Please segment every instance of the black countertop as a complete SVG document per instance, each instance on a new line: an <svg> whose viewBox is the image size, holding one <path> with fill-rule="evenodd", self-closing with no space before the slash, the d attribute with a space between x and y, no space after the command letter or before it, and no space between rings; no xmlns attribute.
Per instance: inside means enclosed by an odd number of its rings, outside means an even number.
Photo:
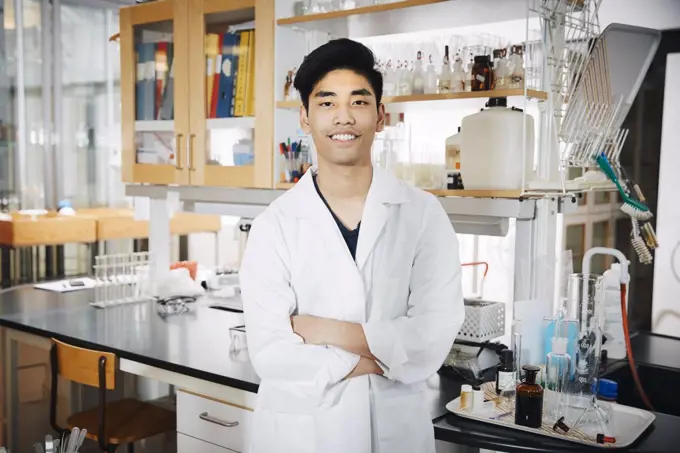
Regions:
<svg viewBox="0 0 680 453"><path fill-rule="evenodd" d="M244 324L243 315L210 308L210 301L200 302L191 313L165 317L159 315L153 302L131 304L103 309L91 307L92 291L86 290L61 294L25 286L0 292L0 326L6 327L45 337L53 337L80 346L114 353L119 357L227 386L256 393L260 381L249 360L246 350L231 352L230 327ZM446 413L445 405L458 396L461 386L448 378L436 375L427 381L427 396L430 401L433 421Z"/></svg>
<svg viewBox="0 0 680 453"><path fill-rule="evenodd" d="M256 392L260 381L244 350L234 354L230 350L231 340L229 327L243 325L243 315L209 308L205 306L196 307L192 312L174 316L162 317L156 312L156 304L152 302L130 304L102 309L89 306L93 294L91 290L86 290L60 294L25 286L0 293L0 325L10 328L46 337L53 337L80 346L114 353L119 357L251 392Z"/></svg>
<svg viewBox="0 0 680 453"><path fill-rule="evenodd" d="M243 324L243 315L209 308L206 304L200 304L190 313L167 317L158 316L155 303L141 303L104 309L93 308L89 305L92 295L90 290L59 294L25 286L0 292L0 326L6 327L46 337L53 337L85 347L113 352L123 358L250 392L257 392L259 380L244 350L238 353L230 352L231 339L229 327ZM579 445L468 420L446 413L445 404L459 396L461 382L437 374L429 380L427 396L430 400L436 439L460 444L509 452L570 452L581 451ZM632 340L637 363L680 369L680 358L675 352L680 346L680 341L668 337L645 334L639 334ZM677 452L680 444L680 418L657 413L653 426L627 451L642 452ZM592 447L586 451L603 451Z"/></svg>

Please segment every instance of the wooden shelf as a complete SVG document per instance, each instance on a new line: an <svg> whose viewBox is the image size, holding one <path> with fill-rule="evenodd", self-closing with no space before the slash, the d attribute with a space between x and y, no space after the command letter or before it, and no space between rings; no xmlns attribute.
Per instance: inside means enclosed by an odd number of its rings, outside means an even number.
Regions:
<svg viewBox="0 0 680 453"><path fill-rule="evenodd" d="M521 195L521 190L456 190L434 189L425 191L440 197L456 197L479 198L492 198L515 199L519 199ZM291 188L295 185L294 183L278 182L275 186L276 189L281 190L287 190ZM531 196L525 195L526 199Z"/></svg>
<svg viewBox="0 0 680 453"><path fill-rule="evenodd" d="M152 120L150 121L135 121L135 132L171 132L175 130L174 121L170 120Z"/></svg>
<svg viewBox="0 0 680 453"><path fill-rule="evenodd" d="M234 117L230 118L208 118L206 121L206 127L210 130L217 129L240 128L254 128L255 118L253 117ZM170 120L159 120L157 121L135 121L135 132L173 132L175 129L174 121Z"/></svg>
<svg viewBox="0 0 680 453"><path fill-rule="evenodd" d="M361 15L389 11L442 2L448 0L406 0L397 2L361 7L353 9L313 14L284 18L276 20L278 25L291 25L309 22L322 21L343 18L355 15Z"/></svg>
<svg viewBox="0 0 680 453"><path fill-rule="evenodd" d="M437 101L465 99L487 98L496 97L511 97L524 96L524 89L506 89L504 90L482 91L454 93L432 94L424 94L401 96L385 96L382 100L384 104ZM542 91L529 89L527 92L527 96L534 99L543 100L547 100L547 93ZM277 108L300 108L301 102L299 101L277 101Z"/></svg>
<svg viewBox="0 0 680 453"><path fill-rule="evenodd" d="M233 117L231 118L210 118L206 120L206 126L208 130L221 129L238 128L249 129L254 128L255 124L255 117Z"/></svg>

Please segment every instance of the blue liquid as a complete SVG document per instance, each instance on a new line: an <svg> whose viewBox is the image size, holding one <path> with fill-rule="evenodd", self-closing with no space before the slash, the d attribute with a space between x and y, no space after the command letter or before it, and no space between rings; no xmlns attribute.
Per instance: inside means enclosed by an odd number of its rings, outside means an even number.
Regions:
<svg viewBox="0 0 680 453"><path fill-rule="evenodd" d="M575 371L575 365L577 361L577 346L579 334L578 322L574 320L566 320L562 323L560 336L567 338L567 353L570 357L570 365L571 369L570 374L570 378L573 378ZM555 333L556 319L546 319L547 323L544 332L544 359L552 350L552 346L551 341ZM566 334L564 331L566 328Z"/></svg>

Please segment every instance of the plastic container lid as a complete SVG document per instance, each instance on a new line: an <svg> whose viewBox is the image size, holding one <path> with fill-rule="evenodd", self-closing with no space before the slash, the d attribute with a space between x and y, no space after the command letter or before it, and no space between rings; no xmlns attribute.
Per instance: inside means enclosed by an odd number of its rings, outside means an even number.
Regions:
<svg viewBox="0 0 680 453"><path fill-rule="evenodd" d="M510 349L504 349L501 353L501 361L506 364L511 363L512 363L513 359L513 351Z"/></svg>
<svg viewBox="0 0 680 453"><path fill-rule="evenodd" d="M568 339L563 337L555 337L551 339L552 347L552 351L557 354L566 354L567 352L567 347Z"/></svg>
<svg viewBox="0 0 680 453"><path fill-rule="evenodd" d="M505 97L493 97L495 98L490 98L488 102L487 103L487 107L507 107L507 98Z"/></svg>
<svg viewBox="0 0 680 453"><path fill-rule="evenodd" d="M598 384L599 388L598 397L611 400L615 400L618 395L618 386L617 382L612 380L606 379L600 379Z"/></svg>

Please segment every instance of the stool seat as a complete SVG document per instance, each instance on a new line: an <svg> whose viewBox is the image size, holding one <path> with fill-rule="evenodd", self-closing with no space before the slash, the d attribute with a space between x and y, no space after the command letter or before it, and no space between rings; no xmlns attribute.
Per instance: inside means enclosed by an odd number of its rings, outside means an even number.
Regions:
<svg viewBox="0 0 680 453"><path fill-rule="evenodd" d="M159 434L176 429L176 413L153 404L133 399L123 399L118 401L107 403L105 407L106 417L106 436L105 443L116 445L131 443ZM98 432L100 411L98 407L93 409L74 414L67 418L67 423L69 430L75 427L87 429L87 438L98 441Z"/></svg>

